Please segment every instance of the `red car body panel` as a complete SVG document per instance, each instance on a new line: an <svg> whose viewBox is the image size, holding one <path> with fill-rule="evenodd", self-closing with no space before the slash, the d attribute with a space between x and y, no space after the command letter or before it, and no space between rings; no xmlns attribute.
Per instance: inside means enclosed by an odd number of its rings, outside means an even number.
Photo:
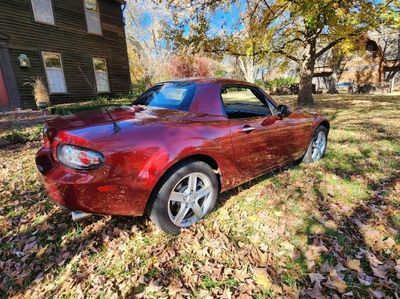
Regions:
<svg viewBox="0 0 400 299"><path fill-rule="evenodd" d="M255 86L241 81L213 79L195 79L196 89L189 112L140 106L110 108L106 111L81 113L74 115L59 117L46 123L49 132L45 138L45 145L37 153L36 162L50 197L59 204L67 208L92 213L118 215L142 215L157 183L160 179L172 166L186 158L193 157L210 160L217 164L221 185L221 191L227 190L301 157L305 152L316 128L322 122L327 122L324 117L294 111L287 117L272 116L247 119L226 119L220 95L222 86L236 84L250 86ZM100 151L105 157L105 163L98 169L85 171L70 169L57 161L56 150L59 143L76 145ZM249 133L242 132L243 125L251 125L256 129ZM115 131L113 120L121 130Z"/></svg>

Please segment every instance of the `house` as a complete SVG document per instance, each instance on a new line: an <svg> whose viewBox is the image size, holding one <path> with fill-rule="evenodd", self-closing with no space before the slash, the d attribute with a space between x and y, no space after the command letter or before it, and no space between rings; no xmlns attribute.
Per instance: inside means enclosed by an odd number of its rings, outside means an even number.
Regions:
<svg viewBox="0 0 400 299"><path fill-rule="evenodd" d="M357 85L392 86L392 88L400 88L400 29L382 28L382 29L368 32L365 36L360 37L358 41L359 45L357 51L350 55L333 58L332 51L325 53L327 54L317 60L313 82L316 86L316 90L329 90L332 82L336 82L349 83Z"/></svg>
<svg viewBox="0 0 400 299"><path fill-rule="evenodd" d="M69 102L92 98L102 95L109 96L128 92L130 88L130 76L124 28L123 10L126 2L122 0L14 0L12 1L2 1L0 11L0 109L4 110L16 108L33 108L35 104L31 86L27 83L38 77L42 78L46 85L50 94L50 99L53 104Z"/></svg>

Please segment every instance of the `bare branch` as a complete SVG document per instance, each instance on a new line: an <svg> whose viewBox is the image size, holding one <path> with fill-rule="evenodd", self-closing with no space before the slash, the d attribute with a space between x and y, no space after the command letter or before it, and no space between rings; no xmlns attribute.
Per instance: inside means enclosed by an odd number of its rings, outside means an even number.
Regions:
<svg viewBox="0 0 400 299"><path fill-rule="evenodd" d="M280 54L285 56L291 60L296 62L299 63L299 59L290 54L287 53L281 49L273 51L273 53Z"/></svg>
<svg viewBox="0 0 400 299"><path fill-rule="evenodd" d="M340 42L344 40L346 38L340 38L338 39L337 39L333 41L323 48L316 53L315 56L317 58L332 48Z"/></svg>

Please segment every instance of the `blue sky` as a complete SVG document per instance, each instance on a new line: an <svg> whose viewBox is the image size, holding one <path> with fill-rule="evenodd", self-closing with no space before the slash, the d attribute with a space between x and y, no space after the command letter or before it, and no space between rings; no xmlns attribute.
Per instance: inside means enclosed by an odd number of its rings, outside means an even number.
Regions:
<svg viewBox="0 0 400 299"><path fill-rule="evenodd" d="M246 0L241 0L229 6L229 9L217 9L210 17L211 23L210 21L211 26L210 35L221 31L221 29L225 30L224 34L230 34L242 28L242 25L240 21L240 13L246 10ZM141 26L145 28L151 24L151 15L144 13L142 20L140 22ZM383 0L371 0L372 3L378 4L383 2ZM189 33L189 28L187 25L184 32L187 34Z"/></svg>
<svg viewBox="0 0 400 299"><path fill-rule="evenodd" d="M239 5L235 3L231 5L229 11L226 11L222 9L218 9L211 17L211 26L216 30L225 29L228 34L233 32L238 29L240 29L240 27L238 28L236 27L240 26L240 15L241 11L244 11L244 1L242 1Z"/></svg>
<svg viewBox="0 0 400 299"><path fill-rule="evenodd" d="M218 9L211 15L210 20L211 27L210 34L211 35L224 29L227 35L241 28L240 17L240 13L245 10L245 2L244 0L237 3L231 4L228 10L224 9ZM139 22L142 27L145 28L151 25L152 19L151 14L144 12L140 21ZM185 33L188 34L189 32L189 28L187 25L185 28Z"/></svg>

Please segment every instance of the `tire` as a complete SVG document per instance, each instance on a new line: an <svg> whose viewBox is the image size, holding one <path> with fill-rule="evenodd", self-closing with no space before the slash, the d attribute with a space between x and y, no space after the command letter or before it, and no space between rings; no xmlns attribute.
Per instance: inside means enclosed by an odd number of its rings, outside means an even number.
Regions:
<svg viewBox="0 0 400 299"><path fill-rule="evenodd" d="M307 151L303 157L302 162L305 163L312 163L322 159L325 154L327 146L328 140L327 138L328 134L328 129L324 126L321 125L316 129L308 147ZM318 146L318 142L317 144L319 138L323 138L324 140L324 144L320 143Z"/></svg>
<svg viewBox="0 0 400 299"><path fill-rule="evenodd" d="M188 227L202 219L214 209L218 194L218 178L210 166L204 162L198 161L188 161L179 164L168 171L160 183L158 189L155 190L153 203L150 212L150 219L163 231L170 234L179 234L182 227Z"/></svg>

